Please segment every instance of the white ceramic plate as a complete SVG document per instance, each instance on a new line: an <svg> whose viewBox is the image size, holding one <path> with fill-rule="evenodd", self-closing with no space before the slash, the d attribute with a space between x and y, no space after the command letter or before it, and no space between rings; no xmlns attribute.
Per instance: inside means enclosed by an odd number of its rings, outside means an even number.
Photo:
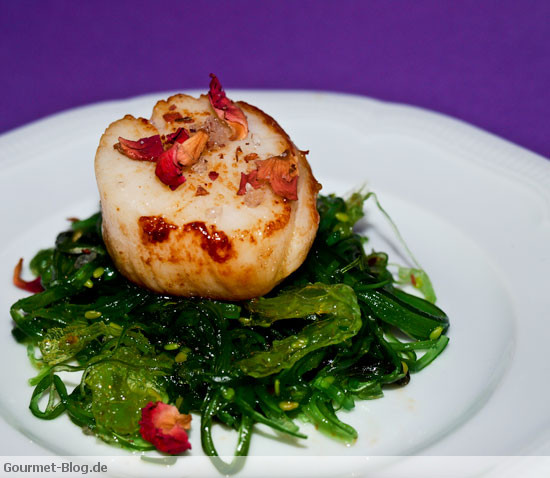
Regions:
<svg viewBox="0 0 550 478"><path fill-rule="evenodd" d="M451 455L499 455L544 454L550 451L550 410L548 406L550 365L545 353L550 332L550 161L456 120L408 106L389 104L354 96L319 93L232 91L229 96L255 104L277 119L301 149L309 149L313 171L324 187L323 192L345 193L366 183L380 198L435 284L440 306L448 313L451 322L449 347L432 365L412 377L411 383L402 389L387 391L384 399L358 403L355 410L343 418L359 430L359 440L348 448L303 425L309 439L301 444L289 443L263 428L253 437L250 456L320 456L350 457L345 461L338 460L338 473L362 475L368 467L362 456ZM9 306L23 294L11 285L11 272L19 257L30 259L39 248L52 246L56 233L67 226L66 217L84 217L99 207L92 162L100 135L109 123L127 113L148 117L157 99L168 95L158 94L129 100L97 104L53 116L0 137L0 195L3 205L0 245L0 308L3 319L0 329L0 441L3 455L126 455L126 451L114 449L83 433L64 416L50 422L35 419L27 408L32 389L25 380L34 374L23 348L12 339ZM394 250L388 227L372 205L368 209L369 235L374 248L389 250L394 260L400 260L399 251ZM155 469L155 476L182 476L182 470L199 477L215 473L208 463L183 458L171 467ZM317 461L291 470L294 476L331 476L330 463ZM241 472L242 476L282 476L281 467L276 472L262 465L268 461L250 460ZM138 461L111 471L146 476L146 466ZM197 422L191 434L192 456L202 455ZM218 430L222 450L230 453L232 440L226 431Z"/></svg>

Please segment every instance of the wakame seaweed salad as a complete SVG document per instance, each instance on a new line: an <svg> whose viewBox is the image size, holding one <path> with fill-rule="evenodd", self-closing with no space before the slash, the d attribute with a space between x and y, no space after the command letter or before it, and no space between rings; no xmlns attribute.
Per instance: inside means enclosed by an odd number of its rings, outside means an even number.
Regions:
<svg viewBox="0 0 550 478"><path fill-rule="evenodd" d="M382 397L385 385L405 386L412 372L420 371L441 353L449 339L444 335L449 325L447 315L433 304L435 297L427 276L421 269L400 268L396 278L389 270L387 254L380 252L365 253L365 238L354 232L353 226L363 215L363 203L374 194L355 193L347 200L334 196L320 196L317 205L320 215L319 232L304 264L267 296L239 303L158 295L133 284L116 271L101 238L101 214L72 223L71 229L58 235L54 248L40 251L29 264L33 273L39 277L44 290L14 303L11 309L16 339L28 345L28 357L40 372L29 382L35 387L30 402L30 410L37 418L52 419L66 412L73 422L107 442L136 450L146 450L154 447L140 436L139 425L143 408L152 401L173 404L183 413L199 413L202 448L207 455L218 455L211 434L212 425L218 421L239 432L235 456L247 455L254 424L258 422L290 435L305 439L296 422L308 421L327 434L351 444L358 435L353 427L337 418L338 409L352 410L355 401ZM69 392L58 372L82 372L81 384ZM427 299L409 294L396 287L405 282L417 287Z"/></svg>

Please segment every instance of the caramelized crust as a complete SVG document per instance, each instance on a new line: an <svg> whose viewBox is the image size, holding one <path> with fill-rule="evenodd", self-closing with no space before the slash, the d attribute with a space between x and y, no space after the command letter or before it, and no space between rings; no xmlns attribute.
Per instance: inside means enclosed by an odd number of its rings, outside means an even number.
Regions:
<svg viewBox="0 0 550 478"><path fill-rule="evenodd" d="M320 187L312 174L304 153L297 149L282 128L270 117L257 108L241 101L237 103L248 120L248 134L243 140L230 140L232 131L217 118L206 95L196 99L186 95L175 95L156 104L150 121L128 115L110 125L102 137L96 154L95 167L103 216L103 236L109 252L119 270L132 281L157 292L185 296L198 296L227 300L241 300L263 295L300 266L308 253L316 233L319 219L316 208L316 196ZM186 182L173 191L155 176L155 162L131 160L113 148L120 137L133 141L158 134L163 138L183 127L192 135L201 130L210 137L198 161L183 168ZM298 169L297 200L287 200L274 193L268 183L257 189L250 188L244 195L238 195L241 174L247 174L256 168L256 161L280 155L286 151Z"/></svg>

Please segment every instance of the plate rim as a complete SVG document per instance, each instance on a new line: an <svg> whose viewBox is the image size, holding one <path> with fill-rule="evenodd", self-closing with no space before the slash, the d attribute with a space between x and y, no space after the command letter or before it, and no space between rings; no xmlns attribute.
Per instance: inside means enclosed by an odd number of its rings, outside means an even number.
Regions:
<svg viewBox="0 0 550 478"><path fill-rule="evenodd" d="M405 104L386 102L363 96L345 93L304 90L238 90L231 90L232 95L255 96L309 96L313 98L321 96L332 101L349 101L355 104L358 100L368 107L368 114L406 115L408 120L417 120L419 115L426 118L419 127L429 129L432 122L444 122L445 130L449 129L453 130L453 136L462 135L471 139L462 147L469 151L483 146L485 152L483 164L500 172L511 173L518 179L537 186L537 190L545 199L546 203L550 205L550 161L540 155L477 127L444 114ZM158 98L165 97L173 92L152 93L116 100L108 100L80 106L56 113L0 134L0 146L7 142L19 141L37 128L42 128L46 123L65 122L72 116L102 110L112 106L117 108L129 103L135 104L146 102L153 104ZM10 168L17 163L4 157L0 162L6 168ZM441 134L441 124L437 124L434 134ZM188 90L186 94L196 94L198 90ZM546 220L548 220L548 208L546 208Z"/></svg>

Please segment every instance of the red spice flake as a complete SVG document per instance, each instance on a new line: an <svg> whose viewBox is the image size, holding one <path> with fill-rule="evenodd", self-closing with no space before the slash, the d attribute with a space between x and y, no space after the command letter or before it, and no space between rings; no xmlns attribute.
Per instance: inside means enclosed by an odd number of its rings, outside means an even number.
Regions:
<svg viewBox="0 0 550 478"><path fill-rule="evenodd" d="M167 122L172 122L182 118L182 115L178 112L172 112L170 113L166 113L163 115L163 119Z"/></svg>
<svg viewBox="0 0 550 478"><path fill-rule="evenodd" d="M189 137L189 135L187 131L183 128L178 128L178 130L173 133L166 135L165 142L168 143L182 143L186 141Z"/></svg>
<svg viewBox="0 0 550 478"><path fill-rule="evenodd" d="M232 247L228 237L223 231L218 231L214 225L208 227L204 222L197 222L187 223L184 227L184 232L194 232L201 235L201 248L206 251L213 260L219 263L222 263L228 260L232 254Z"/></svg>
<svg viewBox="0 0 550 478"><path fill-rule="evenodd" d="M219 80L214 74L210 74L211 79L208 96L211 104L217 115L221 120L225 120L233 133L231 139L236 140L244 139L248 134L248 125L246 117L240 108L233 103L226 95Z"/></svg>
<svg viewBox="0 0 550 478"><path fill-rule="evenodd" d="M210 171L208 175L211 180L214 181L219 177L219 173L215 171Z"/></svg>
<svg viewBox="0 0 550 478"><path fill-rule="evenodd" d="M194 121L194 119L192 117L188 116L185 117L176 119L175 121L177 122L188 123L193 123Z"/></svg>
<svg viewBox="0 0 550 478"><path fill-rule="evenodd" d="M245 195L246 193L246 185L248 181L248 174L244 173L241 172L241 175L239 187L237 194L238 195Z"/></svg>
<svg viewBox="0 0 550 478"><path fill-rule="evenodd" d="M199 186L196 191L195 196L204 196L209 194L209 193L204 187L200 186Z"/></svg>
<svg viewBox="0 0 550 478"><path fill-rule="evenodd" d="M172 111L176 109L176 105L170 105L169 108L170 111Z"/></svg>
<svg viewBox="0 0 550 478"><path fill-rule="evenodd" d="M162 242L168 239L171 230L177 229L177 226L166 222L161 216L142 216L137 220L142 233L142 238L143 242L156 243Z"/></svg>
<svg viewBox="0 0 550 478"><path fill-rule="evenodd" d="M411 283L415 288L417 286L417 282L415 277L414 274L411 273L410 275Z"/></svg>
<svg viewBox="0 0 550 478"><path fill-rule="evenodd" d="M253 160L255 160L259 157L257 153L249 153L243 158L247 163Z"/></svg>
<svg viewBox="0 0 550 478"><path fill-rule="evenodd" d="M164 149L160 136L161 135L155 135L150 137L140 139L136 141L129 140L119 137L119 143L115 144L114 147L118 151L128 157L135 160L150 161L154 161L163 153Z"/></svg>
<svg viewBox="0 0 550 478"><path fill-rule="evenodd" d="M190 429L192 417L187 414L181 414L175 406L166 404L162 402L158 401L156 403L150 402L142 409L142 417L139 423L140 427L140 433L143 439L153 444L159 451L174 455L182 453L191 448L186 430Z"/></svg>
<svg viewBox="0 0 550 478"><path fill-rule="evenodd" d="M38 277L31 281L26 281L21 278L21 274L23 263L22 257L18 262L14 269L13 276L13 284L17 287L23 290L33 293L38 293L43 291L44 289L41 284L41 279Z"/></svg>

